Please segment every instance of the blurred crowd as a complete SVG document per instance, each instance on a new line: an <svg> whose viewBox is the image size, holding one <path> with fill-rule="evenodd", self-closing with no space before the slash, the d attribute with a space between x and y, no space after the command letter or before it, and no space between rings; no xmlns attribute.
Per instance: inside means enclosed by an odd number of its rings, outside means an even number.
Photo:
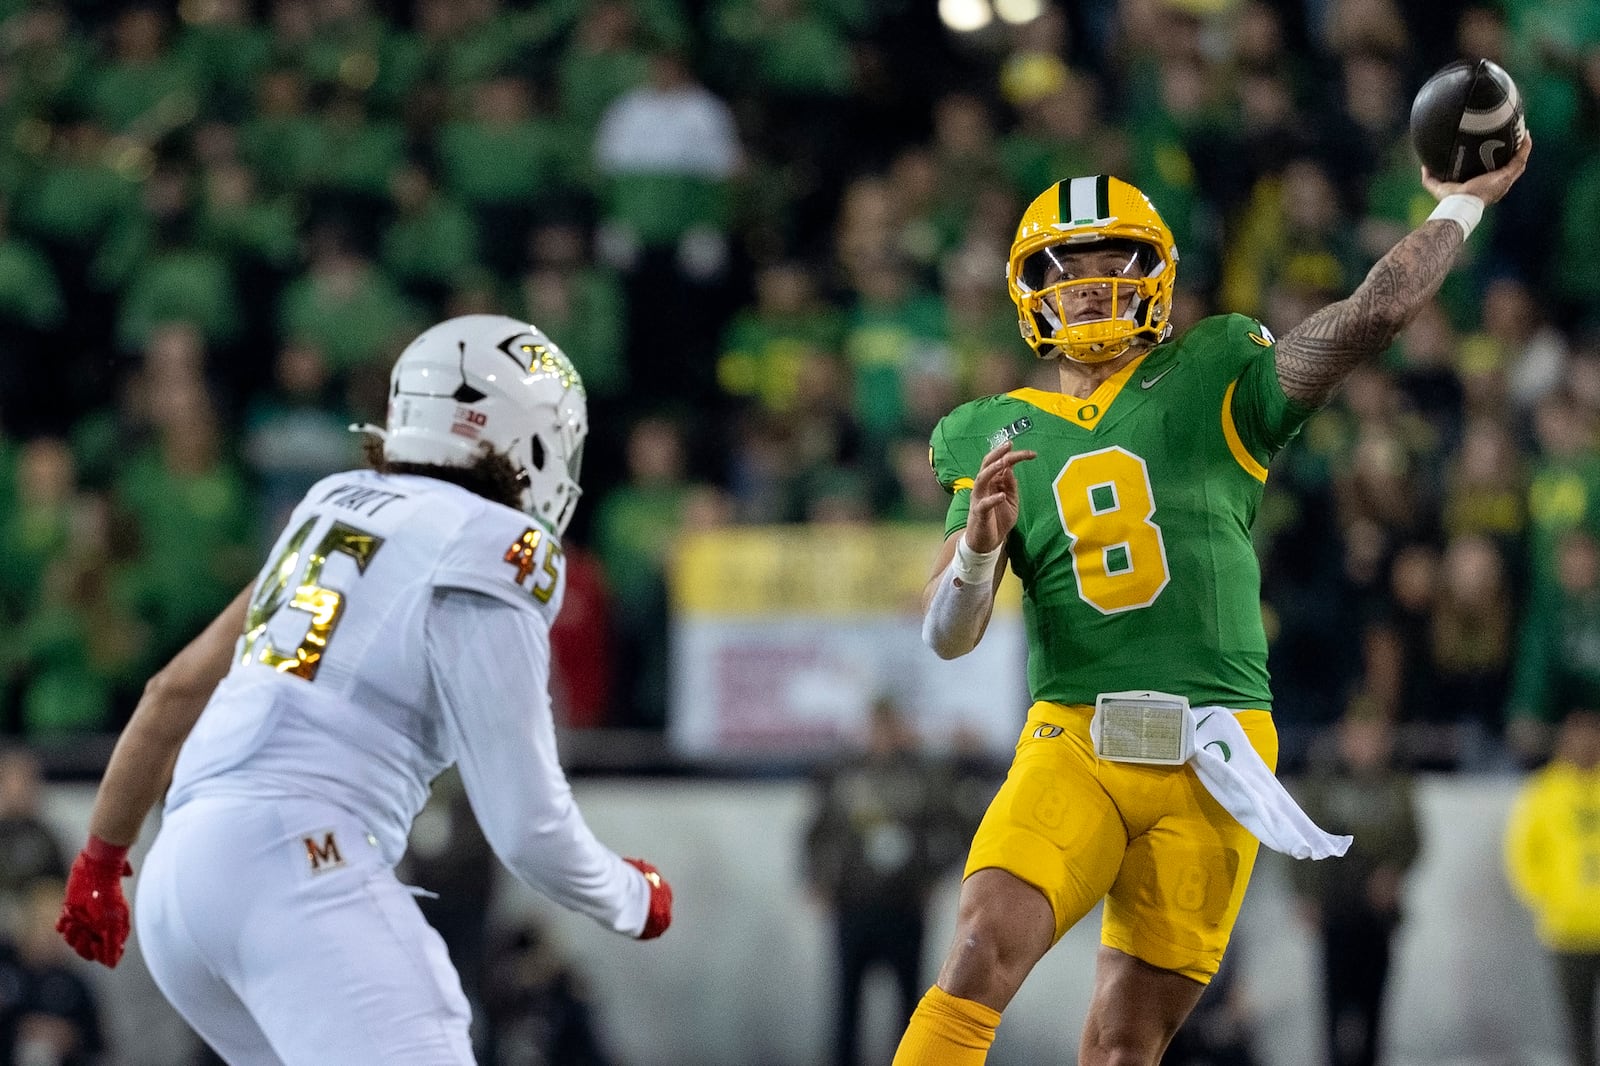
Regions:
<svg viewBox="0 0 1600 1066"><path fill-rule="evenodd" d="M1219 310L1254 314L1279 334L1355 285L1378 256L1431 209L1405 132L1410 98L1427 74L1459 54L1498 59L1521 85L1538 150L1520 189L1487 217L1436 303L1277 460L1258 523L1279 721L1290 769L1352 708L1397 723L1408 766L1479 768L1541 758L1553 722L1571 705L1600 706L1600 129L1600 9L1584 0L1044 0L998 5L1015 20L960 33L939 23L940 4L898 0L197 0L106 5L80 0L0 0L0 628L0 729L44 749L122 725L145 678L244 585L287 510L318 476L360 463L349 422L382 421L388 366L405 340L439 317L479 311L525 315L564 347L586 377L593 427L556 659L558 710L567 724L662 728L667 714L665 564L678 531L734 523L918 521L934 544L946 501L925 465L929 429L959 401L1054 379L1019 340L1002 270L1020 208L1056 179L1114 172L1148 192L1178 237L1180 328Z"/></svg>

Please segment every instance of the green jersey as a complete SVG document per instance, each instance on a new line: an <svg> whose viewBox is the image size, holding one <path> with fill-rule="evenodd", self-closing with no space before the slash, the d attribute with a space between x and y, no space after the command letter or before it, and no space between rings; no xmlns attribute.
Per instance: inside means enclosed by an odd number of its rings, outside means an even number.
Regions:
<svg viewBox="0 0 1600 1066"><path fill-rule="evenodd" d="M1235 315L1209 318L1117 372L1086 399L1026 388L969 402L942 419L932 434L930 458L940 483L953 494L945 536L966 526L972 482L986 453L1007 437L1039 457L1017 465L1020 516L1006 543L1009 564L1021 580L1029 649L1028 680L1033 699L1091 705L1099 692L1147 689L1185 695L1192 704L1271 709L1266 642L1260 607L1260 574L1250 535L1271 457L1295 435L1312 410L1287 398L1277 378L1271 333L1251 318Z"/></svg>

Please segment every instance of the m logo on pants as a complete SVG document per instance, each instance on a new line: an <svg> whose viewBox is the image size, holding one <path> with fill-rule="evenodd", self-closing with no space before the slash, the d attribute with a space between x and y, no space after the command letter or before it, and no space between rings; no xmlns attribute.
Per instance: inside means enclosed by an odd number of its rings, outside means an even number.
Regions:
<svg viewBox="0 0 1600 1066"><path fill-rule="evenodd" d="M343 866L344 861L332 830L323 833L322 844L318 844L314 835L303 838L312 874L321 873Z"/></svg>

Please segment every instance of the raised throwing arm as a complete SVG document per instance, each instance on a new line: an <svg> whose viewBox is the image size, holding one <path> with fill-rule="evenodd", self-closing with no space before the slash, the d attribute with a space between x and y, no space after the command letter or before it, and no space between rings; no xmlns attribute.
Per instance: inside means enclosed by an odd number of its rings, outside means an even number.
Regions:
<svg viewBox="0 0 1600 1066"><path fill-rule="evenodd" d="M1324 405L1355 366L1382 353L1436 292L1454 264L1471 226L1446 213L1447 205L1441 204L1441 210L1395 245L1373 268L1351 296L1318 310L1280 339L1276 347L1276 367L1283 389L1290 398L1313 407ZM1422 180L1426 189L1442 201L1453 194L1477 198L1483 206L1499 201L1523 173L1533 144L1530 134L1508 165L1461 183L1441 183L1424 169Z"/></svg>

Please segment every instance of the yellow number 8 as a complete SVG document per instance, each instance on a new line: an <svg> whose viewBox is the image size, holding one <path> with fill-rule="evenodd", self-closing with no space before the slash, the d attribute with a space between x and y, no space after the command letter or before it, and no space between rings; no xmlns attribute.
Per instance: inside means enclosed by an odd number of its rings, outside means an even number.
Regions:
<svg viewBox="0 0 1600 1066"><path fill-rule="evenodd" d="M1073 457L1062 469L1054 483L1061 520L1070 541L1074 573L1080 597L1104 615L1149 606L1167 585L1170 575L1160 528L1151 520L1156 508L1145 460L1117 446Z"/></svg>

